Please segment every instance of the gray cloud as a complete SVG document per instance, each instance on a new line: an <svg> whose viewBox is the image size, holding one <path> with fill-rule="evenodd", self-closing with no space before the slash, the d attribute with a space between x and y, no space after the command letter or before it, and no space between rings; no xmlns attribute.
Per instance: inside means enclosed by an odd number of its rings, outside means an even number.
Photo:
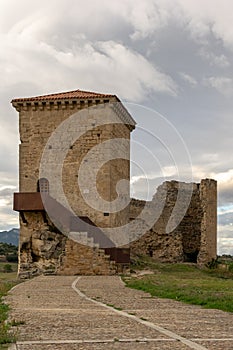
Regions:
<svg viewBox="0 0 233 350"><path fill-rule="evenodd" d="M223 54L222 53L220 54L219 55L209 51L208 48L204 47L204 48L202 47L199 52L200 56L208 62L209 62L210 65L215 65L220 67L221 68L225 68L230 66L230 63L228 58Z"/></svg>
<svg viewBox="0 0 233 350"><path fill-rule="evenodd" d="M1 197L5 198L10 196L11 198L12 196L12 195L15 189L9 188L5 188L1 190L0 191L0 198L3 198Z"/></svg>

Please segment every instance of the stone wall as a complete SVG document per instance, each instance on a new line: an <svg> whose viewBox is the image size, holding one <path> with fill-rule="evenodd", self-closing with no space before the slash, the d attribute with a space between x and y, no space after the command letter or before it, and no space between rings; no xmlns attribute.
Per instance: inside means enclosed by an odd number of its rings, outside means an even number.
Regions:
<svg viewBox="0 0 233 350"><path fill-rule="evenodd" d="M25 212L23 217L27 220L27 224L23 223L21 217L20 220L21 233L20 240L19 268L19 278L29 278L37 275L44 274L80 275L110 275L116 273L117 267L114 261L111 261L109 255L105 254L104 250L99 248L97 244L94 244L93 240L87 238L84 244L76 243L71 237L67 237L56 228L46 214L46 221L43 213L39 212Z"/></svg>
<svg viewBox="0 0 233 350"><path fill-rule="evenodd" d="M123 179L127 180L121 195L123 202L129 202L129 156L130 148L129 144L130 134L134 126L123 122L125 110L114 104L120 104L117 98L113 96L95 106L95 101L87 101L72 103L47 102L13 103L19 112L20 143L19 148L19 189L21 193L38 191L38 181L41 176L41 164L43 164L43 152L47 152L48 156L45 162L45 176L42 170L42 176L49 180L49 195L66 208L68 203L71 216L88 217L97 227L115 227L126 223L129 218L129 208L122 210L120 216L117 211L111 210L111 201L117 198L116 185L118 181ZM53 225L46 207L47 214L33 211L23 212L20 217L20 252L19 275L33 275L44 272L52 271L65 274L111 274L116 272L116 267L109 257L95 243L95 247L81 244L69 238L69 225L65 226L59 223L59 217L56 218L59 225ZM79 184L80 168L81 164L87 165L91 163L92 167L83 172L83 176L87 181L84 188L80 188ZM103 200L107 203L107 207L94 207L89 203L96 203ZM124 140L112 145L107 142L115 138ZM66 152L63 163L60 156L62 152ZM62 168L61 185L58 179ZM91 176L96 171L96 179L92 180ZM121 147L120 155L115 159L116 152L118 152ZM71 121L65 132L67 120ZM99 145L104 145L104 149L97 149ZM55 141L51 139L51 135L56 135ZM73 142L71 137L79 135ZM95 194L93 187L95 183L97 191ZM55 171L50 174L50 169L54 167ZM110 161L105 161L107 154Z"/></svg>
<svg viewBox="0 0 233 350"><path fill-rule="evenodd" d="M90 247L86 245L79 244L69 239L66 242L64 254L61 258L61 262L56 274L65 275L111 275L115 274L117 269L116 265L114 261L110 261L109 256L105 254L104 250Z"/></svg>
<svg viewBox="0 0 233 350"><path fill-rule="evenodd" d="M216 257L217 243L217 184L215 180L206 179L201 181L200 188L200 196L203 213L201 224L201 242L200 251L198 257L198 263L203 265L206 261L210 261Z"/></svg>
<svg viewBox="0 0 233 350"><path fill-rule="evenodd" d="M83 198L83 194L78 185L79 167L85 156L88 156L88 163L98 159L104 161L107 153L110 153L109 157L115 159L115 154L114 147L108 145L103 149L90 152L97 146L115 138L130 139L130 128L121 122L114 111L110 111L109 104L102 104L95 108L81 108L79 104L74 107L58 105L47 105L38 107L28 106L20 110L20 135L19 156L20 192L36 192L40 169L41 160L43 152L50 136L52 135L61 123L65 122L71 115L78 112L77 116L71 124L68 130L69 134L77 132L83 134L69 147L63 164L60 164L62 171L62 184L65 195L75 214L82 216L88 216L96 225L100 226L112 227L112 225L118 225L118 219L123 220L123 215L117 218L117 214L104 215L103 211L93 210L93 207L89 206ZM112 199L116 194L115 185L119 180L124 179L128 180L128 186L125 187L125 194L126 202L129 198L129 178L130 174L129 165L129 144L122 143L122 153L127 158L108 162L98 170L97 184L97 188L100 192L100 197L108 201ZM57 150L51 148L55 145L47 145L49 147L55 163L59 166L59 153L67 146L67 138L70 136L65 133L57 136L55 147ZM62 196L62 191L58 195L56 178L57 174L51 174L52 178L50 182L50 193L55 198L64 200L56 196ZM98 126L98 120L105 121L107 125ZM88 188L90 200L93 191ZM91 174L87 172L87 179ZM129 214L125 214L126 221Z"/></svg>
<svg viewBox="0 0 233 350"><path fill-rule="evenodd" d="M48 272L49 273L56 273L60 263L60 257L65 248L67 238L56 230L56 229L50 221L45 222L44 217L41 212L24 212L24 219L27 223L23 222L20 215L20 225L19 260L19 277L26 278Z"/></svg>
<svg viewBox="0 0 233 350"><path fill-rule="evenodd" d="M131 243L131 252L132 256L145 255L151 256L155 261L164 262L197 262L200 264L205 264L216 258L216 247L217 225L216 215L217 211L217 201L216 197L217 191L217 185L215 180L205 179L199 184L188 184L180 183L176 181L166 182L159 186L157 191L149 205L148 210L152 216L156 212L158 202L164 202L163 210L157 221L153 225L143 236ZM192 191L189 205L185 214L181 221L174 230L169 231L169 225L177 219L177 215L173 211L177 202L177 196L180 187L184 198L189 195L191 187ZM145 202L133 199L130 208L130 218L137 218L145 205ZM178 213L182 208L179 207L185 203L181 201L178 206Z"/></svg>

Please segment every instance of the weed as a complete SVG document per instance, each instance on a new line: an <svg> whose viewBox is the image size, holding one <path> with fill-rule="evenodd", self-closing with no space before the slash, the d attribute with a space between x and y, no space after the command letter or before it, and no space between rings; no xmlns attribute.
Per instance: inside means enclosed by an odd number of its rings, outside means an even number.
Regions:
<svg viewBox="0 0 233 350"><path fill-rule="evenodd" d="M17 327L21 325L24 325L25 323L26 322L21 320L17 321L15 319L11 321L10 324L12 327Z"/></svg>
<svg viewBox="0 0 233 350"><path fill-rule="evenodd" d="M115 307L113 308L119 311L120 311L124 310L120 307L113 306Z"/></svg>
<svg viewBox="0 0 233 350"><path fill-rule="evenodd" d="M141 320L146 321L147 321L147 319L143 317L140 317Z"/></svg>
<svg viewBox="0 0 233 350"><path fill-rule="evenodd" d="M106 305L115 309L115 310L122 311L123 309L119 307L114 306L116 305L110 304L106 304Z"/></svg>
<svg viewBox="0 0 233 350"><path fill-rule="evenodd" d="M114 308L114 305L112 304L107 303L106 305L110 307Z"/></svg>

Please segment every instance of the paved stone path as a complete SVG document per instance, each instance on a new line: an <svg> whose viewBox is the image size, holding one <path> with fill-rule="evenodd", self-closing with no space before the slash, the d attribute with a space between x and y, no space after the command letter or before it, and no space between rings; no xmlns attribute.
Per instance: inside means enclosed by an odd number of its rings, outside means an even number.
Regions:
<svg viewBox="0 0 233 350"><path fill-rule="evenodd" d="M169 349L176 350L188 350L192 349L201 350L233 350L233 314L215 310L208 310L165 299L152 298L146 293L126 288L119 277L113 276L78 277L41 276L19 285L10 292L6 301L12 306L11 319L25 323L18 327L18 343L10 348L16 350L106 350L110 349L117 350L165 350Z"/></svg>

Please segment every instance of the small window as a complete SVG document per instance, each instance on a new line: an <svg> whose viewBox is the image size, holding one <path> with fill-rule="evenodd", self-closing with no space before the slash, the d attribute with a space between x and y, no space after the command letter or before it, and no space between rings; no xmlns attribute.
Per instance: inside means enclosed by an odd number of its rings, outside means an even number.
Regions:
<svg viewBox="0 0 233 350"><path fill-rule="evenodd" d="M109 216L109 213L108 212L104 212L104 216Z"/></svg>
<svg viewBox="0 0 233 350"><path fill-rule="evenodd" d="M37 191L43 193L49 193L49 182L46 178L42 178L38 180L37 187Z"/></svg>

